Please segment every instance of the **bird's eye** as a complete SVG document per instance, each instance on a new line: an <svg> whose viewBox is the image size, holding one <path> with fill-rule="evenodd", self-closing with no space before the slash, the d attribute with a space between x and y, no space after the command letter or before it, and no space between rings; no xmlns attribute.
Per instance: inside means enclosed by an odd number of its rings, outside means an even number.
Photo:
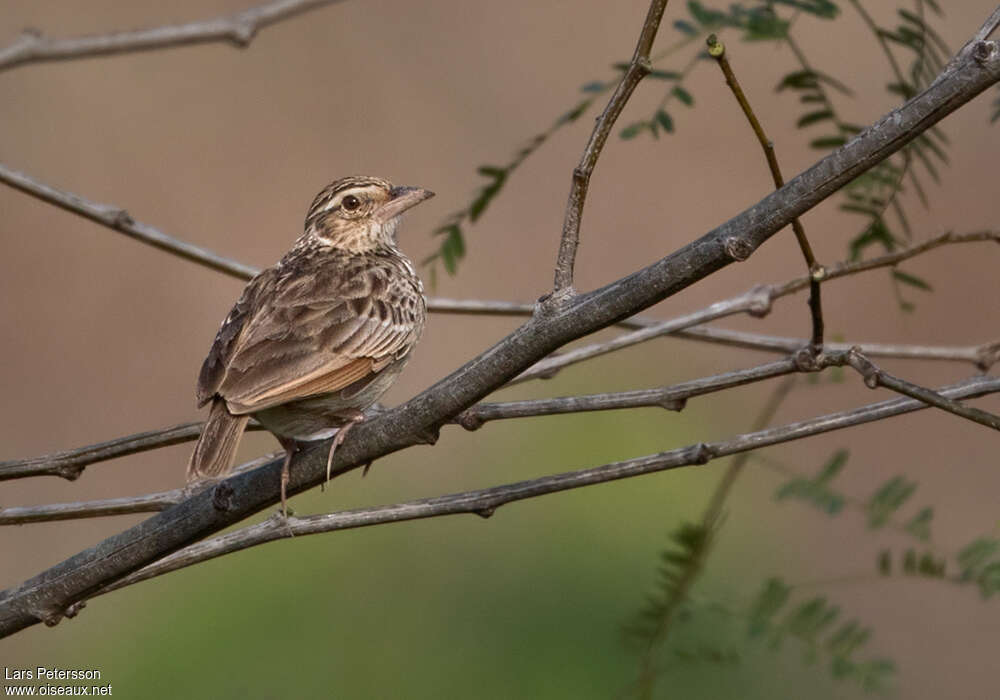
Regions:
<svg viewBox="0 0 1000 700"><path fill-rule="evenodd" d="M348 195L342 200L341 204L344 209L348 211L355 211L360 207L361 203L358 197L352 195Z"/></svg>

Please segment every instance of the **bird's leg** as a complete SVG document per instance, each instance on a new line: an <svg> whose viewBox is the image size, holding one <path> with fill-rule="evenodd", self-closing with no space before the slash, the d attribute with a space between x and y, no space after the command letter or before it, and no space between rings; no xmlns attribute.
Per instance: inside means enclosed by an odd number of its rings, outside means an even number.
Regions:
<svg viewBox="0 0 1000 700"><path fill-rule="evenodd" d="M332 441L327 461L327 468L326 481L329 482L331 478L332 461L337 447L345 441L349 429L364 420L364 414L360 412L354 412L343 426L339 428Z"/></svg>
<svg viewBox="0 0 1000 700"><path fill-rule="evenodd" d="M290 477L290 467L291 461L298 448L298 444L294 439L279 437L277 438L284 448L286 453L282 468L280 482L281 504L281 510L283 518L287 521L288 516L287 505L287 487Z"/></svg>

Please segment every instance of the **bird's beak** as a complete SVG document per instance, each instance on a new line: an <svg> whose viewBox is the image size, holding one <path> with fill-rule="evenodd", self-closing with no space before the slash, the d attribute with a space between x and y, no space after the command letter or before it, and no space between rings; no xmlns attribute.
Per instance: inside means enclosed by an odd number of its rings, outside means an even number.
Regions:
<svg viewBox="0 0 1000 700"><path fill-rule="evenodd" d="M434 193L428 190L416 187L399 186L390 189L390 198L377 212L376 216L384 222L388 221L400 215L407 210L425 200L434 196Z"/></svg>

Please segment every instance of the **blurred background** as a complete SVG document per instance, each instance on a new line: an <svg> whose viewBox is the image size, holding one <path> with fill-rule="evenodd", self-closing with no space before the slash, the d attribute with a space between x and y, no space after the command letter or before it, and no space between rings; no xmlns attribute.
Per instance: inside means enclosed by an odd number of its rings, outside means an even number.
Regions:
<svg viewBox="0 0 1000 700"><path fill-rule="evenodd" d="M475 196L480 165L502 163L580 99L580 85L616 76L611 64L630 58L646 2L516 2L350 0L263 29L246 51L218 44L21 67L0 73L0 158L8 166L95 201L115 204L169 234L256 266L272 265L298 236L311 197L331 180L352 173L374 174L438 192L405 218L401 246L417 261L437 250L431 230ZM727 461L504 506L493 518L442 518L285 541L245 551L92 600L80 616L50 629L38 625L0 642L0 666L99 668L117 697L483 697L608 698L628 692L640 658L621 635L656 585L657 558L680 521L698 519ZM242 282L160 252L2 186L0 215L1 460L33 456L196 419L194 380L218 326L242 288ZM696 591L699 598L744 610L769 576L795 584L797 600L823 595L873 631L859 658L890 657L899 669L888 694L907 698L994 697L999 608L970 585L902 576L878 577L874 561L884 547L900 554L915 541L901 533L871 532L857 510L833 518L806 504L773 501L784 478L752 461L727 505L727 519ZM715 67L702 61L686 81L696 108L673 107L676 135L609 141L592 181L583 226L576 286L590 290L665 255L754 203L772 187L758 148ZM325 512L483 487L641 455L748 431L773 385L760 385L694 401L680 414L651 409L492 423L474 434L448 427L434 448L418 447L379 461L365 480L355 473L291 502L297 513ZM765 451L802 475L813 475L837 448L851 451L836 487L861 502L897 473L919 485L901 518L932 505L934 551L952 555L976 537L997 533L997 436L948 414L924 412ZM439 271L434 295L529 301L548 291L571 173L591 129L594 111L558 132L523 165L467 237L467 257L454 277ZM933 285L934 294L905 290L916 310L902 314L887 272L879 272L823 286L827 329L841 340L971 345L998 337L998 246L980 244L942 249L905 264ZM804 645L791 641L775 651L708 617L675 629L675 642L713 633L739 660L667 661L659 691L689 698L855 697L864 693L856 682L832 680L827 656L807 664ZM931 207L910 206L915 238L996 227L998 132L988 126L995 90L945 120L952 164L928 191ZM771 355L663 338L500 394L505 399L657 386L760 363ZM0 8L0 45L27 26L61 37L209 18L247 8L254 0L179 0L172 2L6 0ZM885 58L848 7L835 23L802 17L797 30L812 61L856 89L841 105L852 121L866 125L892 107ZM180 486L190 443L90 467L77 482L41 478L0 484L0 507L125 496ZM771 136L788 179L817 159L795 122L803 112L795 95L773 89L793 65L788 51L772 43L744 44L724 35L745 88ZM408 369L386 399L392 405L410 397L504 336L517 320L434 315ZM0 587L8 587L136 522L135 516L0 529ZM790 234L781 233L754 255L649 311L664 319L802 271L801 258ZM801 382L774 419L779 424L890 397L849 375L843 384ZM820 261L841 260L860 223L828 202L803 218ZM767 319L727 318L725 327L804 337L808 321L804 295L781 300ZM987 0L948 1L936 26L954 52L996 6ZM975 370L955 363L884 362L886 369L931 386L961 379ZM649 117L664 87L651 79L641 84L618 124ZM246 460L277 448L270 435L246 436L239 455ZM687 12L677 1L668 7L657 50L679 39L671 24ZM683 68L690 50L656 65L666 71ZM871 8L877 19L892 23L893 7ZM1000 411L996 397L978 405Z"/></svg>

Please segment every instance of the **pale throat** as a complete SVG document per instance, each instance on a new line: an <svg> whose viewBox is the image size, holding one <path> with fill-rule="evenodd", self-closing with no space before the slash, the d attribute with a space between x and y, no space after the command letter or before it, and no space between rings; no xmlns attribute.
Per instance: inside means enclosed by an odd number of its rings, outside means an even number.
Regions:
<svg viewBox="0 0 1000 700"><path fill-rule="evenodd" d="M396 241L396 234L400 221L400 217L395 217L385 222L374 219L363 222L353 221L346 225L343 221L333 228L313 225L307 231L307 235L313 237L323 245L354 253L366 253L381 247L397 248Z"/></svg>

